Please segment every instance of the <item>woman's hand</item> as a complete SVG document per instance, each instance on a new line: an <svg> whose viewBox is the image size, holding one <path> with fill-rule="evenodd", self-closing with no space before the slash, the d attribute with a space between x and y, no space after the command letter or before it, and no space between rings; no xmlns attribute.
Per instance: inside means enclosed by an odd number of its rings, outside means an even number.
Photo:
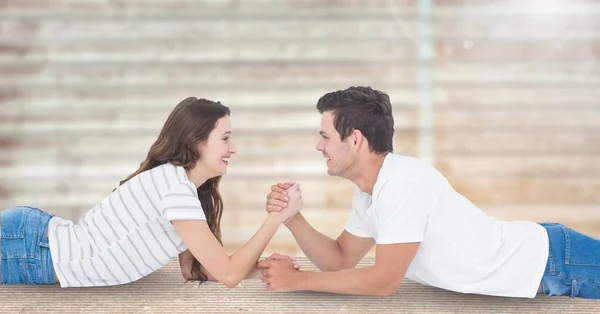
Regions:
<svg viewBox="0 0 600 314"><path fill-rule="evenodd" d="M288 221L298 213L303 207L303 199L299 183L288 182L284 183L280 183L271 186L271 192L267 195L266 212L281 212L284 216L284 223Z"/></svg>

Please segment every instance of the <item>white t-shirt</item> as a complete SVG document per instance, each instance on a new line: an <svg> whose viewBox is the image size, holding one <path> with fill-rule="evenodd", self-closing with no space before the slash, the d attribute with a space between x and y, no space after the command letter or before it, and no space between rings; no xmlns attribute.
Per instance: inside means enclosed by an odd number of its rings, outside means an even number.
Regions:
<svg viewBox="0 0 600 314"><path fill-rule="evenodd" d="M386 156L373 190L373 196L356 189L353 201L353 210L346 227L347 231L359 237L371 237L379 244L421 242L419 250L407 271L406 277L423 284L457 292L512 297L535 297L546 266L549 249L548 235L545 229L537 223L525 221L507 222L499 221L487 215L476 206L452 188L443 175L432 166L416 158L396 155L391 153Z"/></svg>
<svg viewBox="0 0 600 314"><path fill-rule="evenodd" d="M199 201L195 185L188 180L185 170L181 167L167 163L144 172L132 178L112 192L106 199L89 210L76 222L56 217L50 220L48 229L49 244L54 267L62 287L108 286L133 282L163 267L187 248L169 221L176 220L206 220L204 212Z"/></svg>

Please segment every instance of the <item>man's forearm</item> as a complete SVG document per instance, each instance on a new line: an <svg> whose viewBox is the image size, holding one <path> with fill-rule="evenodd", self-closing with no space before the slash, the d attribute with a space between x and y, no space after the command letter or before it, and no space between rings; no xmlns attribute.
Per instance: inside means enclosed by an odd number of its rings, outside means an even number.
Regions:
<svg viewBox="0 0 600 314"><path fill-rule="evenodd" d="M396 294L399 284L390 280L389 276L375 269L375 267L367 267L365 268L355 268L332 272L323 272L299 271L293 287L296 290L301 290L342 294L384 296Z"/></svg>
<svg viewBox="0 0 600 314"><path fill-rule="evenodd" d="M297 213L286 225L293 235L303 252L312 263L318 268L323 271L331 271L340 269L344 259L341 249L337 241L315 230L302 215L301 213Z"/></svg>

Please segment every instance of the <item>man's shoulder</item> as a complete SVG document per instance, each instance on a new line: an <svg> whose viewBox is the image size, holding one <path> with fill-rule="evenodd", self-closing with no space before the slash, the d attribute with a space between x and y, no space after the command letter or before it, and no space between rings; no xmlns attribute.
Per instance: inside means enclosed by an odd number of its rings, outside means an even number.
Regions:
<svg viewBox="0 0 600 314"><path fill-rule="evenodd" d="M411 168L417 167L417 169L422 170L428 169L432 167L431 163L424 159L418 157L406 155L402 155L394 153L389 153L384 161L383 170L393 172L396 170L401 169Z"/></svg>
<svg viewBox="0 0 600 314"><path fill-rule="evenodd" d="M443 188L447 185L447 181L443 174L427 161L415 157L398 155L389 156L390 159L386 162L390 161L386 168L382 169L385 172L379 175L374 191L374 196L378 197L382 195L393 195L400 196L403 194L410 194L416 190L427 190L432 193Z"/></svg>
<svg viewBox="0 0 600 314"><path fill-rule="evenodd" d="M443 174L429 161L417 157L394 154L390 153L386 159L382 167L380 175L378 177L378 181L389 181L391 180L397 182L411 182L424 180L428 181L432 179L443 178Z"/></svg>

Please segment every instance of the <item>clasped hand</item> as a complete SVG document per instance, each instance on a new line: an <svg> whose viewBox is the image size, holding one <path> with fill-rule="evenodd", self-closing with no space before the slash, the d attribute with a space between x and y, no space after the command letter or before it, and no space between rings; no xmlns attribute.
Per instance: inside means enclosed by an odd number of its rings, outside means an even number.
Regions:
<svg viewBox="0 0 600 314"><path fill-rule="evenodd" d="M258 278L271 290L293 290L299 272L300 266L295 263L295 259L288 256L275 253L266 259L258 262L257 266ZM286 224L302 209L303 205L302 195L299 183L287 182L285 183L280 183L271 186L271 191L267 196L266 208L267 212L281 212L284 217L284 224Z"/></svg>

